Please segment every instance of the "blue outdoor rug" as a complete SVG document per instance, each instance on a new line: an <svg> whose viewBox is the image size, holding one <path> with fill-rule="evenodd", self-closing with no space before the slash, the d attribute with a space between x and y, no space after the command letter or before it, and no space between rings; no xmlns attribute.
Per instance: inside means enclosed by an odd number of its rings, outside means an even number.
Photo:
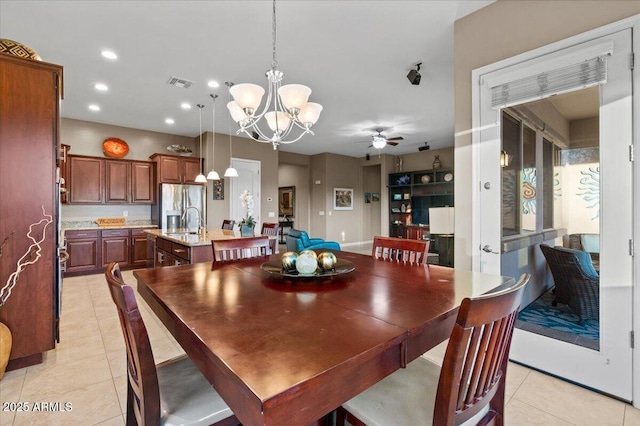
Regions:
<svg viewBox="0 0 640 426"><path fill-rule="evenodd" d="M595 320L585 320L582 326L578 324L578 316L573 313L567 305L559 304L555 307L551 305L554 297L550 289L549 290L521 311L518 316L516 327L528 331L582 346L597 350L599 349L599 321Z"/></svg>

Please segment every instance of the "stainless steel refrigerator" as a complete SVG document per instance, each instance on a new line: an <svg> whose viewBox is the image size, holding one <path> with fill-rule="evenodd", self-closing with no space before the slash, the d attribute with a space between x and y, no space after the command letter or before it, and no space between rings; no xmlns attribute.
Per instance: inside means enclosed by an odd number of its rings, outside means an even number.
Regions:
<svg viewBox="0 0 640 426"><path fill-rule="evenodd" d="M170 229L167 217L170 216L179 215L180 219L178 228L196 232L199 228L200 224L204 225L204 220L206 213L206 186L198 185L167 184L162 183L159 189L158 205L153 207L152 216L152 220L157 223L159 228L166 231ZM195 207L197 210L197 215L195 209L189 209L185 217L184 214L188 207Z"/></svg>

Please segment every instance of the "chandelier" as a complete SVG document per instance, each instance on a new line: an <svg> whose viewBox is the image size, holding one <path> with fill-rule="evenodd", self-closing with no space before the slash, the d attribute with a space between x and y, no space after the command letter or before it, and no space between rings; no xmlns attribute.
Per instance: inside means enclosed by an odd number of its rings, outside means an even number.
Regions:
<svg viewBox="0 0 640 426"><path fill-rule="evenodd" d="M228 88L234 100L228 103L227 107L233 119L240 127L236 134L244 133L256 142L272 143L274 151L281 144L293 143L299 140L306 134L314 134L310 129L317 121L322 110L322 105L312 102L307 102L312 90L308 86L296 84L281 85L284 73L277 69L276 50L276 6L273 0L272 27L272 52L273 58L270 70L265 73L268 81L268 94L266 102L261 112L257 113L265 91L261 86L249 83L236 84ZM265 132L258 125L264 117L270 132ZM286 140L295 127L301 132L296 136L292 135L292 139Z"/></svg>

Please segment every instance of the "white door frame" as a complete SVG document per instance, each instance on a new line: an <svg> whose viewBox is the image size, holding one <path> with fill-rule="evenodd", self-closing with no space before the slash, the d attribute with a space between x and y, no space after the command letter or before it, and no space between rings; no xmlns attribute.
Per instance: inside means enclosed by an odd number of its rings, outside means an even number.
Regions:
<svg viewBox="0 0 640 426"><path fill-rule="evenodd" d="M481 123L480 84L482 76L503 68L509 67L565 49L597 38L604 37L625 29L632 29L633 45L640 46L640 14L615 23L533 50L472 71L472 174L472 187L480 189L481 182L480 171L481 151L479 147L482 132L488 132L499 142L498 123ZM473 191L472 206L473 227L472 232L472 268L476 271L482 270L482 257L480 247L485 242L481 241L481 233L478 225L481 212L479 191ZM633 224L640 223L640 174L635 163L632 163L632 190L634 195L633 216ZM637 311L640 304L639 278L640 272L640 256L635 256L632 260L632 283L633 291L632 300L633 312ZM633 132L632 143L635 147L639 141L638 130L640 122L640 96L636 95L631 100L633 109L632 126ZM620 397L631 400L633 395L640 395L640 369L632 369L632 385L631 394ZM640 87L640 72L634 71L632 76L634 91L637 94ZM640 227L635 225L631 235L635 242L640 241ZM632 350L632 360L635 365L640 365L640 351ZM634 330L640 328L640 315L633 315L632 325ZM634 401L634 405L640 408L640 401ZM608 360L603 356L603 362Z"/></svg>

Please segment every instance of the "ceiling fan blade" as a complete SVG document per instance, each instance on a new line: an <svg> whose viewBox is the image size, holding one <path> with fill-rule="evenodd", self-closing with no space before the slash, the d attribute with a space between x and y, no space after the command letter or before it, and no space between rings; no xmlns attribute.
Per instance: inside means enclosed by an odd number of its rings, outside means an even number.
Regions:
<svg viewBox="0 0 640 426"><path fill-rule="evenodd" d="M404 138L400 136L401 137L387 138L387 141L404 140Z"/></svg>
<svg viewBox="0 0 640 426"><path fill-rule="evenodd" d="M392 146L396 146L400 143L397 142L395 142L388 140L387 140L387 144Z"/></svg>

